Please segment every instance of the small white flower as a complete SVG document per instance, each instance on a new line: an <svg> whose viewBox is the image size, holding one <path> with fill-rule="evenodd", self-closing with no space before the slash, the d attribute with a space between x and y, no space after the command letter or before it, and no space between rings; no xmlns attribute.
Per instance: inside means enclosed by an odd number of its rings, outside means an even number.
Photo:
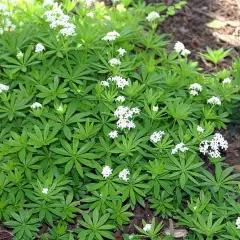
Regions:
<svg viewBox="0 0 240 240"><path fill-rule="evenodd" d="M124 56L125 53L127 53L125 49L121 48L120 48L116 51L118 52L120 56Z"/></svg>
<svg viewBox="0 0 240 240"><path fill-rule="evenodd" d="M54 5L54 0L45 0L42 5L43 7L50 6Z"/></svg>
<svg viewBox="0 0 240 240"><path fill-rule="evenodd" d="M174 49L177 53L181 53L184 49L185 51L185 47L183 43L179 41L178 40L175 44Z"/></svg>
<svg viewBox="0 0 240 240"><path fill-rule="evenodd" d="M135 107L136 108L132 108L131 111L135 114L139 114L141 110L139 108Z"/></svg>
<svg viewBox="0 0 240 240"><path fill-rule="evenodd" d="M119 36L120 38L120 34L114 30L115 31L109 32L102 38L102 40L107 41L113 41L117 39Z"/></svg>
<svg viewBox="0 0 240 240"><path fill-rule="evenodd" d="M118 96L115 101L122 102L123 102L127 99L123 96Z"/></svg>
<svg viewBox="0 0 240 240"><path fill-rule="evenodd" d="M200 134L204 132L206 130L200 126L197 126L197 132Z"/></svg>
<svg viewBox="0 0 240 240"><path fill-rule="evenodd" d="M143 229L146 233L147 232L151 230L152 225L150 224L146 224Z"/></svg>
<svg viewBox="0 0 240 240"><path fill-rule="evenodd" d="M182 141L181 143L177 144L173 150L172 148L172 154L175 154L179 152L184 152L190 149L187 147L186 146Z"/></svg>
<svg viewBox="0 0 240 240"><path fill-rule="evenodd" d="M222 135L216 132L212 140L210 141L206 140L202 141L201 142L199 146L199 151L205 155L208 154L213 158L220 158L221 156L221 149L223 150L227 150L228 146L228 142L224 139Z"/></svg>
<svg viewBox="0 0 240 240"><path fill-rule="evenodd" d="M129 86L129 81L124 78L120 76L112 76L114 77L110 77L106 80L115 82L118 87L119 88L124 89L125 86Z"/></svg>
<svg viewBox="0 0 240 240"><path fill-rule="evenodd" d="M23 58L24 54L20 51L19 51L16 56L17 56L18 60L19 59Z"/></svg>
<svg viewBox="0 0 240 240"><path fill-rule="evenodd" d="M19 25L21 28L24 24L24 22L22 21L21 22L20 20Z"/></svg>
<svg viewBox="0 0 240 240"><path fill-rule="evenodd" d="M101 81L100 85L102 86L109 87L109 82L107 81Z"/></svg>
<svg viewBox="0 0 240 240"><path fill-rule="evenodd" d="M130 175L130 173L128 169L124 169L119 173L119 177L121 180L128 181L129 180L128 175Z"/></svg>
<svg viewBox="0 0 240 240"><path fill-rule="evenodd" d="M112 174L113 170L113 168L112 170L109 166L105 166L104 168L103 166L102 173L103 177L106 178L107 178Z"/></svg>
<svg viewBox="0 0 240 240"><path fill-rule="evenodd" d="M85 0L85 6L88 8L92 7L95 3L97 1L95 0Z"/></svg>
<svg viewBox="0 0 240 240"><path fill-rule="evenodd" d="M94 13L92 12L90 12L85 15L91 18L94 18Z"/></svg>
<svg viewBox="0 0 240 240"><path fill-rule="evenodd" d="M43 194L48 194L48 188L43 188L42 191Z"/></svg>
<svg viewBox="0 0 240 240"><path fill-rule="evenodd" d="M116 58L111 58L113 59L110 59L108 63L112 66L114 66L121 65L121 61L120 60Z"/></svg>
<svg viewBox="0 0 240 240"><path fill-rule="evenodd" d="M113 131L109 132L108 136L113 139L117 138L118 136L118 132L115 130L111 130Z"/></svg>
<svg viewBox="0 0 240 240"><path fill-rule="evenodd" d="M197 208L197 206L194 206L193 209L196 210Z"/></svg>
<svg viewBox="0 0 240 240"><path fill-rule="evenodd" d="M194 83L190 85L189 88L191 90L195 90L199 92L203 91L202 90L202 86L201 85L197 83Z"/></svg>
<svg viewBox="0 0 240 240"><path fill-rule="evenodd" d="M151 12L151 14L150 12L146 18L149 22L153 21L159 18L160 18L160 16L158 12L154 11Z"/></svg>
<svg viewBox="0 0 240 240"><path fill-rule="evenodd" d="M157 112L159 109L159 107L157 106L153 106L152 110L155 112Z"/></svg>
<svg viewBox="0 0 240 240"><path fill-rule="evenodd" d="M226 78L221 82L224 84L229 84L233 81L229 78Z"/></svg>
<svg viewBox="0 0 240 240"><path fill-rule="evenodd" d="M135 128L135 125L133 121L128 121L127 126L127 127L129 130Z"/></svg>
<svg viewBox="0 0 240 240"><path fill-rule="evenodd" d="M221 101L219 97L214 96L207 100L207 104L208 103L212 105L219 105L220 106L221 105Z"/></svg>
<svg viewBox="0 0 240 240"><path fill-rule="evenodd" d="M42 108L42 104L38 103L39 102L35 102L29 107L33 108L31 109Z"/></svg>
<svg viewBox="0 0 240 240"><path fill-rule="evenodd" d="M193 96L196 96L200 93L195 90L190 90L189 94Z"/></svg>
<svg viewBox="0 0 240 240"><path fill-rule="evenodd" d="M237 229L240 229L240 218L239 216L236 220L236 223Z"/></svg>
<svg viewBox="0 0 240 240"><path fill-rule="evenodd" d="M182 50L181 54L182 56L186 56L192 53L191 52L191 51L185 48L186 49Z"/></svg>
<svg viewBox="0 0 240 240"><path fill-rule="evenodd" d="M160 141L161 141L161 140L163 136L164 135L165 135L164 131L158 131L154 132L150 137L150 141L153 143L156 143Z"/></svg>
<svg viewBox="0 0 240 240"><path fill-rule="evenodd" d="M9 90L9 86L4 84L0 84L0 93L4 92Z"/></svg>
<svg viewBox="0 0 240 240"><path fill-rule="evenodd" d="M46 49L45 48L41 43L38 43L35 47L35 52L38 53L42 52Z"/></svg>
<svg viewBox="0 0 240 240"><path fill-rule="evenodd" d="M58 106L56 110L59 112L62 112L64 109L62 104Z"/></svg>

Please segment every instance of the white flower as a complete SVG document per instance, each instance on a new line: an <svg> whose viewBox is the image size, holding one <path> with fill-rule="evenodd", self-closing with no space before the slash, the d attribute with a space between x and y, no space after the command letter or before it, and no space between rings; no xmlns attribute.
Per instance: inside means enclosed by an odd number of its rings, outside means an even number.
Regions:
<svg viewBox="0 0 240 240"><path fill-rule="evenodd" d="M39 53L45 50L45 47L40 43L38 43L35 47L35 52L38 53Z"/></svg>
<svg viewBox="0 0 240 240"><path fill-rule="evenodd" d="M124 169L119 173L119 177L121 180L128 181L129 180L128 175L130 175L130 173L128 169Z"/></svg>
<svg viewBox="0 0 240 240"><path fill-rule="evenodd" d="M237 229L240 229L240 218L239 216L236 220L236 223Z"/></svg>
<svg viewBox="0 0 240 240"><path fill-rule="evenodd" d="M200 92L202 91L202 86L201 85L197 83L194 83L190 85L189 88L190 90L194 90Z"/></svg>
<svg viewBox="0 0 240 240"><path fill-rule="evenodd" d="M105 166L104 168L103 166L102 173L103 177L106 178L107 178L112 174L113 170L113 168L112 170L109 166Z"/></svg>
<svg viewBox="0 0 240 240"><path fill-rule="evenodd" d="M150 224L146 224L143 229L146 233L147 232L151 230L152 225Z"/></svg>
<svg viewBox="0 0 240 240"><path fill-rule="evenodd" d="M24 55L21 51L19 51L16 56L17 56L18 60L19 59L23 58L23 54Z"/></svg>
<svg viewBox="0 0 240 240"><path fill-rule="evenodd" d="M56 110L59 112L62 112L64 109L62 104L58 106Z"/></svg>
<svg viewBox="0 0 240 240"><path fill-rule="evenodd" d="M163 135L165 134L164 131L157 131L151 134L153 135L150 136L150 140L152 143L156 143L160 141L161 141Z"/></svg>
<svg viewBox="0 0 240 240"><path fill-rule="evenodd" d="M200 126L197 126L197 131L199 134L204 132L206 130Z"/></svg>
<svg viewBox="0 0 240 240"><path fill-rule="evenodd" d="M127 53L125 49L121 48L120 48L116 51L118 52L120 56L124 56L125 53Z"/></svg>
<svg viewBox="0 0 240 240"><path fill-rule="evenodd" d="M153 106L152 110L155 112L157 112L159 109L159 107L157 106Z"/></svg>
<svg viewBox="0 0 240 240"><path fill-rule="evenodd" d="M131 108L123 106L120 106L115 110L114 115L114 116L118 118L117 125L118 128L123 129L127 128L130 129L135 128L135 126L134 122L130 120L133 116L134 114L138 114L140 113L140 109L136 108Z"/></svg>
<svg viewBox="0 0 240 240"><path fill-rule="evenodd" d="M125 101L125 97L123 96L118 96L115 101L124 102Z"/></svg>
<svg viewBox="0 0 240 240"><path fill-rule="evenodd" d="M39 102L35 102L29 107L33 108L31 109L42 108L42 104L38 103Z"/></svg>
<svg viewBox="0 0 240 240"><path fill-rule="evenodd" d="M120 34L114 30L115 31L109 32L102 38L102 40L107 41L113 41L117 39L119 36L120 38Z"/></svg>
<svg viewBox="0 0 240 240"><path fill-rule="evenodd" d="M212 105L221 105L221 101L219 97L216 97L215 96L211 97L211 98L207 100L207 104L208 103Z"/></svg>
<svg viewBox="0 0 240 240"><path fill-rule="evenodd" d="M190 90L189 94L193 96L196 96L200 93L195 90Z"/></svg>
<svg viewBox="0 0 240 240"><path fill-rule="evenodd" d="M100 85L102 86L109 87L109 82L107 81L101 81Z"/></svg>
<svg viewBox="0 0 240 240"><path fill-rule="evenodd" d="M50 28L54 28L52 29L58 28L59 30L59 34L63 35L64 36L71 36L75 34L75 30L76 26L75 25L70 23L70 18L69 16L64 14L61 8L57 6L58 7L55 7L51 10L45 12L43 15L46 19L46 21L50 23Z"/></svg>
<svg viewBox="0 0 240 240"><path fill-rule="evenodd" d="M94 18L94 13L92 12L90 12L85 15L91 18Z"/></svg>
<svg viewBox="0 0 240 240"><path fill-rule="evenodd" d="M190 149L187 147L186 146L182 141L181 143L177 144L173 150L172 148L172 154L175 154L179 152L184 152Z"/></svg>
<svg viewBox="0 0 240 240"><path fill-rule="evenodd" d="M121 61L120 60L116 58L111 58L113 59L110 59L108 63L112 66L114 66L121 65Z"/></svg>
<svg viewBox="0 0 240 240"><path fill-rule="evenodd" d="M206 140L202 141L201 142L199 146L199 151L205 155L208 154L213 158L220 158L221 156L221 150L227 150L228 146L228 142L224 139L222 135L216 132L212 140L210 141Z"/></svg>
<svg viewBox="0 0 240 240"><path fill-rule="evenodd" d="M89 8L93 6L96 1L97 0L85 0L85 4L87 8Z"/></svg>
<svg viewBox="0 0 240 240"><path fill-rule="evenodd" d="M54 1L52 0L45 0L42 5L43 7L50 6L54 5Z"/></svg>
<svg viewBox="0 0 240 240"><path fill-rule="evenodd" d="M183 56L187 56L187 55L191 54L191 51L185 48L185 49L181 51L181 55Z"/></svg>
<svg viewBox="0 0 240 240"><path fill-rule="evenodd" d="M48 194L48 188L43 188L42 191L43 194Z"/></svg>
<svg viewBox="0 0 240 240"><path fill-rule="evenodd" d="M75 28L76 28L74 24L68 23L70 24L65 25L67 26L63 28L58 32L64 36L73 36L75 33Z"/></svg>
<svg viewBox="0 0 240 240"><path fill-rule="evenodd" d="M225 78L222 82L224 84L228 84L232 82L233 81L229 78Z"/></svg>
<svg viewBox="0 0 240 240"><path fill-rule="evenodd" d="M109 132L108 136L113 139L117 138L118 136L118 132L115 130L111 130L113 131Z"/></svg>
<svg viewBox="0 0 240 240"><path fill-rule="evenodd" d="M175 43L174 49L177 53L181 53L184 49L185 51L185 47L183 43L178 41L178 42Z"/></svg>
<svg viewBox="0 0 240 240"><path fill-rule="evenodd" d="M120 76L112 76L114 77L110 77L106 80L115 82L118 87L119 88L124 89L125 86L129 86L129 81L124 78Z"/></svg>
<svg viewBox="0 0 240 240"><path fill-rule="evenodd" d="M149 22L153 21L159 18L160 18L159 12L158 14L156 11L152 11L151 14L150 12L146 18Z"/></svg>
<svg viewBox="0 0 240 240"><path fill-rule="evenodd" d="M197 208L197 206L194 206L193 209L196 210Z"/></svg>
<svg viewBox="0 0 240 240"><path fill-rule="evenodd" d="M5 92L3 91L8 91L9 90L9 86L4 84L0 84L0 93Z"/></svg>

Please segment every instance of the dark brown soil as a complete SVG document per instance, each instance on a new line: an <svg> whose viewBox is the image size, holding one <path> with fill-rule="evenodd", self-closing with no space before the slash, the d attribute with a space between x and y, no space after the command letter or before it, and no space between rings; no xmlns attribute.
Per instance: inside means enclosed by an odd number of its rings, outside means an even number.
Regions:
<svg viewBox="0 0 240 240"><path fill-rule="evenodd" d="M186 5L172 17L170 17L160 26L160 31L170 34L172 46L177 41L183 42L188 49L192 52L191 57L192 60L199 60L201 67L208 71L212 66L211 64L203 60L199 57L199 53L204 53L207 46L213 49L223 48L225 49L233 47L233 50L230 57L224 60L221 64L222 67L227 67L232 65L232 61L235 57L240 55L240 8L237 4L237 0L188 0ZM205 25L215 19L216 19L228 24L220 29L211 29ZM180 1L178 0L161 0L159 1L170 5ZM221 40L226 37L225 41Z"/></svg>

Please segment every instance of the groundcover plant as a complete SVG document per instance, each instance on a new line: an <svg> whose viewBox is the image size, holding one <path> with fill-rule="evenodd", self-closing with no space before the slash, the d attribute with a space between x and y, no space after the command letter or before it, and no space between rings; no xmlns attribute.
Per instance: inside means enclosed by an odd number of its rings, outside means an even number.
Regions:
<svg viewBox="0 0 240 240"><path fill-rule="evenodd" d="M116 231L124 232L124 228L134 216L133 211L137 205L149 205L156 216L150 221L143 219L142 225L137 226L134 232L123 235L123 239L174 239L174 230L166 232L160 220L169 219L188 231L184 239L240 239L239 175L233 173L233 168L224 163L228 143L219 131L225 128L231 114L239 101L240 61L236 60L231 69L218 70L218 62L228 55L230 51L208 49L204 57L215 64L216 72L204 75L196 62L188 61L189 50L179 41L172 49L167 50L167 37L162 33L158 25L186 3L182 2L172 6L148 5L140 1L123 0L107 6L102 2L91 0L85 2L71 1L10 1L0 3L0 47L1 51L0 74L0 129L0 220L3 227L10 230L15 240L42 239L69 239L90 240L113 239Z"/></svg>

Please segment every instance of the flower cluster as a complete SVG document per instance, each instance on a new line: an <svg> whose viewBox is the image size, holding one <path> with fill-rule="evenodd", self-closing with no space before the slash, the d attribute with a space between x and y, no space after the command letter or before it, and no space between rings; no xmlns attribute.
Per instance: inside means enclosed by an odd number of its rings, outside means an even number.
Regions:
<svg viewBox="0 0 240 240"><path fill-rule="evenodd" d="M236 221L236 225L237 229L240 229L240 217L238 217Z"/></svg>
<svg viewBox="0 0 240 240"><path fill-rule="evenodd" d="M113 139L117 138L118 136L118 132L115 130L111 130L113 131L109 132L108 136Z"/></svg>
<svg viewBox="0 0 240 240"><path fill-rule="evenodd" d="M220 106L221 105L221 101L219 97L214 96L207 100L207 104L208 103L212 105L219 105Z"/></svg>
<svg viewBox="0 0 240 240"><path fill-rule="evenodd" d="M109 87L109 82L107 81L101 81L100 84L102 86Z"/></svg>
<svg viewBox="0 0 240 240"><path fill-rule="evenodd" d="M43 188L42 191L43 194L48 194L48 190L49 192L48 188Z"/></svg>
<svg viewBox="0 0 240 240"><path fill-rule="evenodd" d="M64 36L71 36L75 34L75 25L69 22L70 21L70 17L69 16L64 14L61 8L56 5L54 5L55 7L51 10L45 12L43 16L47 19L45 20L50 23L50 27L53 29L59 29L59 34L63 35Z"/></svg>
<svg viewBox="0 0 240 240"><path fill-rule="evenodd" d="M131 108L123 106L119 106L116 110L115 109L114 116L118 118L117 125L118 128L122 129L129 128L127 129L135 128L135 125L133 121L131 120L134 114L138 114L140 113L140 109L136 108Z"/></svg>
<svg viewBox="0 0 240 240"><path fill-rule="evenodd" d="M172 154L175 154L179 152L184 152L190 149L187 147L186 146L182 141L181 143L177 144L173 150L172 148Z"/></svg>
<svg viewBox="0 0 240 240"><path fill-rule="evenodd" d="M4 84L0 84L0 93L5 92L9 90L9 86Z"/></svg>
<svg viewBox="0 0 240 240"><path fill-rule="evenodd" d="M92 12L90 12L85 15L91 18L94 18L94 13Z"/></svg>
<svg viewBox="0 0 240 240"><path fill-rule="evenodd" d="M113 170L113 168L112 170L109 166L105 166L104 168L103 166L102 173L103 177L106 178L107 178L112 174Z"/></svg>
<svg viewBox="0 0 240 240"><path fill-rule="evenodd" d="M156 112L159 110L159 107L157 106L153 106L152 109L155 113Z"/></svg>
<svg viewBox="0 0 240 240"><path fill-rule="evenodd" d="M88 8L90 8L95 4L96 0L85 0L84 3L85 1L85 6Z"/></svg>
<svg viewBox="0 0 240 240"><path fill-rule="evenodd" d="M229 78L225 78L222 82L222 84L230 84L232 82L231 78L227 77Z"/></svg>
<svg viewBox="0 0 240 240"><path fill-rule="evenodd" d="M200 134L204 132L206 130L200 126L197 126L197 132Z"/></svg>
<svg viewBox="0 0 240 240"><path fill-rule="evenodd" d="M106 80L108 81L112 81L115 82L118 88L124 89L125 86L129 86L129 81L124 78L120 76L112 76L114 77L110 77Z"/></svg>
<svg viewBox="0 0 240 240"><path fill-rule="evenodd" d="M202 86L200 84L196 83L192 84L189 86L190 91L190 95L197 96L202 90Z"/></svg>
<svg viewBox="0 0 240 240"><path fill-rule="evenodd" d="M150 12L152 13L149 13L147 17L146 16L147 21L151 22L159 18L160 18L160 16L158 12L154 11Z"/></svg>
<svg viewBox="0 0 240 240"><path fill-rule="evenodd" d="M162 138L165 133L163 132L165 131L158 131L154 132L150 137L150 141L153 143L156 143L160 141L161 141Z"/></svg>
<svg viewBox="0 0 240 240"><path fill-rule="evenodd" d="M120 60L116 58L111 58L113 59L110 59L108 63L112 66L117 66L121 65L121 61Z"/></svg>
<svg viewBox="0 0 240 240"><path fill-rule="evenodd" d="M42 104L38 103L39 102L35 102L29 107L33 108L31 109L42 108Z"/></svg>
<svg viewBox="0 0 240 240"><path fill-rule="evenodd" d="M52 6L54 5L54 0L45 0L42 5L43 7Z"/></svg>
<svg viewBox="0 0 240 240"><path fill-rule="evenodd" d="M127 169L123 169L119 174L119 179L126 181L128 181L129 180L128 175L130 175L130 171Z"/></svg>
<svg viewBox="0 0 240 240"><path fill-rule="evenodd" d="M24 55L22 52L23 51L19 51L16 56L18 59L22 59Z"/></svg>
<svg viewBox="0 0 240 240"><path fill-rule="evenodd" d="M114 100L119 102L123 102L127 99L123 96L119 96Z"/></svg>
<svg viewBox="0 0 240 240"><path fill-rule="evenodd" d="M152 226L151 224L146 224L143 229L146 233L147 232L151 230Z"/></svg>
<svg viewBox="0 0 240 240"><path fill-rule="evenodd" d="M9 17L10 17L10 12L8 11L8 7L5 5L1 3L0 4L0 16L1 20L0 25L1 26L0 29L0 34L2 34L6 31L12 32L13 31L16 29L16 25L13 24Z"/></svg>
<svg viewBox="0 0 240 240"><path fill-rule="evenodd" d="M120 48L116 51L118 52L120 56L124 56L125 53L127 53L125 49L121 48Z"/></svg>
<svg viewBox="0 0 240 240"><path fill-rule="evenodd" d="M178 41L178 43L177 41L174 47L174 50L178 53L179 53L183 56L189 55L191 52L187 49L185 47L183 43Z"/></svg>
<svg viewBox="0 0 240 240"><path fill-rule="evenodd" d="M120 38L120 34L114 30L115 31L109 32L102 38L102 40L107 41L113 41L117 39L119 36Z"/></svg>
<svg viewBox="0 0 240 240"><path fill-rule="evenodd" d="M220 133L215 133L215 134L212 140L210 141L206 140L202 141L201 142L199 146L199 151L205 155L208 154L213 158L220 158L221 156L221 150L227 150L228 146L228 143L223 137Z"/></svg>
<svg viewBox="0 0 240 240"><path fill-rule="evenodd" d="M36 53L40 53L44 51L45 49L45 47L40 43L38 43L35 47L35 51Z"/></svg>

